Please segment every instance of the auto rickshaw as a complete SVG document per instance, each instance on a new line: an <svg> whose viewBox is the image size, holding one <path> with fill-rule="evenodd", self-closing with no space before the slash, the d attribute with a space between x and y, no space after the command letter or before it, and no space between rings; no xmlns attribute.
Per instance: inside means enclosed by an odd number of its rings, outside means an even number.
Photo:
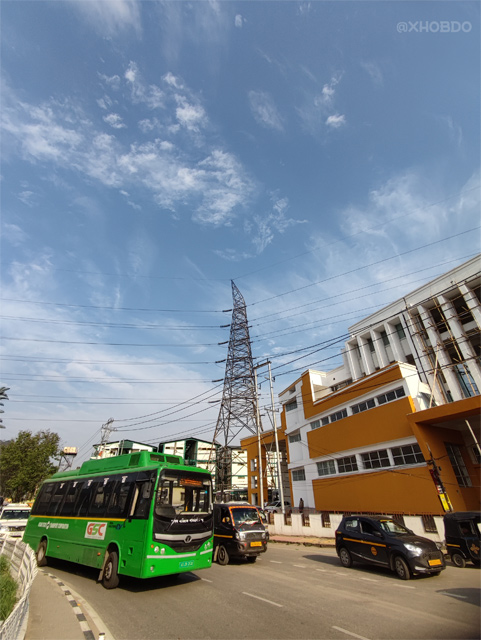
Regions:
<svg viewBox="0 0 481 640"><path fill-rule="evenodd" d="M480 567L481 525L481 511L472 511L468 512L458 512L446 513L444 516L445 538L447 549L452 562L455 566L464 568L468 560L476 566Z"/></svg>

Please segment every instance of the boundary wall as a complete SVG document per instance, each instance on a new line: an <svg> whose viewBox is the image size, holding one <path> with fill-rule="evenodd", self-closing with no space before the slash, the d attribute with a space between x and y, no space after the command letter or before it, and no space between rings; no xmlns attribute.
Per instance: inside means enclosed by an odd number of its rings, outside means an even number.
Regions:
<svg viewBox="0 0 481 640"><path fill-rule="evenodd" d="M333 539L335 538L335 532L342 519L342 514L330 514L330 526L323 526L322 514L309 514L308 519L309 525L307 526L307 518L304 518L303 514L296 513L292 513L289 517L285 517L282 513L272 513L268 528L271 535L300 536ZM434 516L434 522L436 526L437 533L425 531L423 521L421 516L404 516L404 520L405 526L413 531L417 535L442 543L444 542L444 525L442 516Z"/></svg>
<svg viewBox="0 0 481 640"><path fill-rule="evenodd" d="M29 607L29 598L31 586L37 573L37 566L35 554L31 548L23 542L21 538L13 538L6 536L0 536L0 554L6 557L10 562L10 568L11 574L18 584L17 599L16 605L8 618L4 621L0 622L0 640L24 640L27 627Z"/></svg>

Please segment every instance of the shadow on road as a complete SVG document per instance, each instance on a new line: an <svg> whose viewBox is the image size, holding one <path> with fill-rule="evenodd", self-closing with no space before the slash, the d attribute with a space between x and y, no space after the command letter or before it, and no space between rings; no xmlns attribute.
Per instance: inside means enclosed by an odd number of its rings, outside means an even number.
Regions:
<svg viewBox="0 0 481 640"><path fill-rule="evenodd" d="M461 601L481 607L481 589L477 588L453 588L449 589L443 590L438 590L437 593L454 599L458 599Z"/></svg>
<svg viewBox="0 0 481 640"><path fill-rule="evenodd" d="M120 583L117 589L128 591L136 593L174 587L201 580L202 579L192 572L186 572L180 574L144 579L133 578L129 576L120 575ZM96 583L98 582L99 570L97 569L67 561L48 557L48 564L45 569L54 573L56 569L60 571L81 577ZM63 576L57 576L61 581ZM65 580L68 581L68 576L65 576Z"/></svg>

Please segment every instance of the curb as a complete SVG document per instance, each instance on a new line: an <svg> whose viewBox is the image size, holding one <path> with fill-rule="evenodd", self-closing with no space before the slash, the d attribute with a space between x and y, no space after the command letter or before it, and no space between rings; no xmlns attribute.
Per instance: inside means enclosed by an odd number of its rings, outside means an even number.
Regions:
<svg viewBox="0 0 481 640"><path fill-rule="evenodd" d="M54 575L46 571L41 570L43 574L49 577L60 587L73 609L78 621L85 640L101 640L115 640L114 636L108 629L96 612L80 595ZM95 632L91 627L95 626Z"/></svg>
<svg viewBox="0 0 481 640"><path fill-rule="evenodd" d="M62 590L73 609L85 638L85 640L96 640L94 633L90 627L85 616L71 592L71 591L62 581L52 574L47 572L43 572L55 582Z"/></svg>
<svg viewBox="0 0 481 640"><path fill-rule="evenodd" d="M297 540L274 538L271 537L269 540L269 543L296 544L296 545L309 546L323 548L335 548L335 542L329 543L331 542Z"/></svg>

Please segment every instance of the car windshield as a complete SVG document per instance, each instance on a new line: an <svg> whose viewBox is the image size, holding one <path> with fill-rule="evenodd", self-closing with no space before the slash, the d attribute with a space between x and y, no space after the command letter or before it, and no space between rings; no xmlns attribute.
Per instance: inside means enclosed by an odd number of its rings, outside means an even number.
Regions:
<svg viewBox="0 0 481 640"><path fill-rule="evenodd" d="M23 519L27 519L30 514L30 510L24 509L15 509L10 510L6 510L2 512L1 519L4 520Z"/></svg>
<svg viewBox="0 0 481 640"><path fill-rule="evenodd" d="M260 524L261 522L257 509L248 507L242 507L238 508L232 508L231 510L235 525L237 526L246 525Z"/></svg>
<svg viewBox="0 0 481 640"><path fill-rule="evenodd" d="M412 531L411 531L399 523L392 520L381 520L380 525L383 530L388 533L396 535L412 535Z"/></svg>

